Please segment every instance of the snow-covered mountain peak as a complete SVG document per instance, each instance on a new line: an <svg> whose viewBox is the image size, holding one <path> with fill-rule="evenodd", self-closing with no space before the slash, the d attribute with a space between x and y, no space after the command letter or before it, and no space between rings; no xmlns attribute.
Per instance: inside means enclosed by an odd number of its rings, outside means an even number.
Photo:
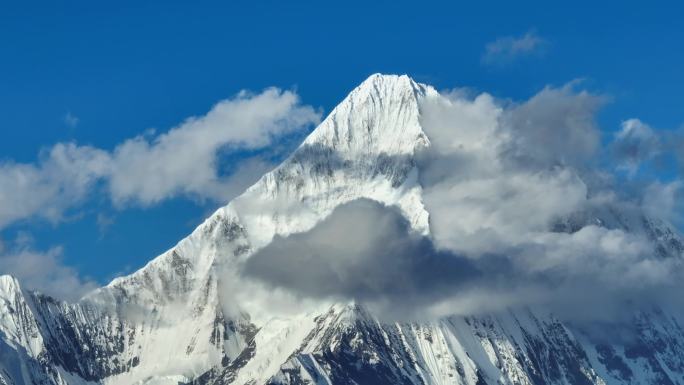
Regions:
<svg viewBox="0 0 684 385"><path fill-rule="evenodd" d="M392 93L403 92L413 92L417 97L426 93L427 86L416 82L406 74L401 75L376 73L371 75L354 89L351 91L350 95L361 94L368 94L375 93L376 95L383 96L391 95Z"/></svg>
<svg viewBox="0 0 684 385"><path fill-rule="evenodd" d="M428 219L418 175L416 152L431 143L421 124L429 113L423 101L440 96L433 88L417 83L407 76L374 74L354 89L284 162L215 213L178 244L129 276L118 278L74 305L21 289L15 278L0 275L0 384L95 385L164 385L193 384L197 385L402 384L422 385L541 384L649 385L684 382L684 331L669 318L655 316L634 331L635 346L596 345L580 333L545 313L522 312L476 317L449 317L435 322L385 323L354 301L334 304L321 301L312 307L288 302L291 312L283 315L259 301L267 295L275 305L282 293L260 289L240 275L241 265L275 237L310 230L340 205L362 197L398 207L415 231L429 234ZM599 217L603 226L641 229L680 253L684 245L675 234L657 223L616 213L600 214L580 213L557 226L558 231L571 232Z"/></svg>
<svg viewBox="0 0 684 385"><path fill-rule="evenodd" d="M189 236L133 274L116 279L87 297L88 302L113 304L125 297L127 302L143 308L155 307L179 301L204 301L206 290L215 290L217 269L238 269L232 266L248 258L257 249L267 244L276 235L285 235L309 229L339 205L358 198L367 198L400 207L418 232L428 232L427 214L421 202L414 156L416 150L430 144L419 123L420 99L437 91L417 83L407 76L375 74L371 76L352 91L281 165L265 175L244 193L214 213Z"/></svg>
<svg viewBox="0 0 684 385"><path fill-rule="evenodd" d="M419 100L429 93L437 93L430 87L419 84L406 75L388 75L374 74L353 90L330 114L322 123L304 142L301 146L322 146L335 149L339 153L349 159L364 156L384 154L391 155L412 154L417 147L425 145L428 141L419 124Z"/></svg>
<svg viewBox="0 0 684 385"><path fill-rule="evenodd" d="M416 166L414 156L417 150L429 145L429 141L420 124L420 104L422 98L437 93L433 88L417 83L407 76L375 74L371 76L349 94L280 166L268 173L228 206L220 211L220 215L238 217L252 246L258 248L269 242L275 234L284 235L309 229L340 204L359 198L368 198L401 207L418 231L427 232L427 215L420 201Z"/></svg>
<svg viewBox="0 0 684 385"><path fill-rule="evenodd" d="M0 292L4 292L18 288L18 283L15 277L14 277L10 275L6 274L4 275L0 275Z"/></svg>

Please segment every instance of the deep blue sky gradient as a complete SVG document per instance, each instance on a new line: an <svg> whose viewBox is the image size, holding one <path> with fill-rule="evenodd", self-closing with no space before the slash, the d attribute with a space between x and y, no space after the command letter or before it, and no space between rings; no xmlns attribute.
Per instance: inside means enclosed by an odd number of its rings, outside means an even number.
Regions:
<svg viewBox="0 0 684 385"><path fill-rule="evenodd" d="M623 3L613 2L519 2L347 1L343 2L209 1L76 1L14 2L0 1L0 159L32 163L41 149L63 140L109 149L151 127L164 131L189 116L203 114L215 103L243 89L258 90L271 86L297 90L304 102L328 111L361 81L374 72L405 73L439 88L467 87L518 100L531 96L547 84L560 85L577 78L585 78L583 86L612 97L598 118L606 135L618 128L621 121L635 116L657 128L674 129L684 122L682 87L684 83L684 7L674 2ZM38 249L63 244L65 262L102 282L121 272L137 268L191 231L217 204L175 199L151 208L114 209L104 197L96 197L76 212L71 220L56 226L40 221L26 221L3 231L0 237L11 240L20 230L32 234ZM486 44L504 36L519 36L533 30L546 41L543 52L499 65L484 65L481 60ZM104 233L95 225L97 212L112 217L113 223ZM79 125L71 128L62 121L68 111L79 118Z"/></svg>

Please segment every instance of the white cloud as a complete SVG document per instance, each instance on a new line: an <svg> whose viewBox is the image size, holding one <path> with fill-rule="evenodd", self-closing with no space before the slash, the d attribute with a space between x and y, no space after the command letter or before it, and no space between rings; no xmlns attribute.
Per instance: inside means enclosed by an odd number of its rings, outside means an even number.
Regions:
<svg viewBox="0 0 684 385"><path fill-rule="evenodd" d="M489 64L509 62L519 57L532 54L539 51L547 42L533 31L529 31L522 36L517 37L513 36L507 36L498 38L494 41L489 43L485 46L485 51L482 57L482 63Z"/></svg>
<svg viewBox="0 0 684 385"><path fill-rule="evenodd" d="M459 306L458 311L472 311L472 304L483 298L495 298L499 308L517 304L552 303L562 312L573 311L587 292L601 292L590 305L595 312L602 313L602 306L621 298L645 298L639 291L658 290L676 282L681 266L656 259L653 239L636 227L629 230L620 227L620 220L640 223L642 210L622 200L609 188L594 169L600 145L600 136L594 118L605 98L575 89L571 85L560 88L546 88L521 104L508 104L497 101L485 93L470 99L458 93L448 93L445 98L428 100L421 108L421 123L432 145L419 163L424 205L430 214L430 232L436 247L479 261L483 278L479 289L455 293L455 298L442 299L430 305L436 311L441 308ZM647 213L663 215L672 209L679 183L653 186L646 195L643 205ZM614 220L610 213L613 208L620 211L621 218Z"/></svg>
<svg viewBox="0 0 684 385"><path fill-rule="evenodd" d="M505 154L517 163L537 167L555 166L553 165L580 167L591 163L600 144L600 134L595 121L595 114L606 101L605 97L584 91L575 91L576 81L559 88L547 87L523 103L510 108L502 115L500 133L507 136L504 150Z"/></svg>
<svg viewBox="0 0 684 385"><path fill-rule="evenodd" d="M98 286L94 281L82 278L75 269L64 265L61 259L62 251L61 247L55 247L43 252L34 250L26 246L21 246L15 250L7 250L3 253L0 252L0 272L11 275L19 279L22 287L41 292L57 298L74 301Z"/></svg>
<svg viewBox="0 0 684 385"><path fill-rule="evenodd" d="M431 231L438 245L459 252L475 255L498 252L517 246L535 233L547 231L554 220L580 209L586 201L587 189L583 182L571 170L560 170L546 173L529 173L525 172L505 173L464 181L448 180L425 188L424 200L427 209L431 214Z"/></svg>
<svg viewBox="0 0 684 385"><path fill-rule="evenodd" d="M358 201L343 205L309 231L277 239L256 253L245 263L244 277L257 279L266 285L265 294L276 288L306 299L354 299L365 303L386 317L439 316L501 310L512 305L549 305L556 313L576 320L615 319L630 299L636 306L666 303L669 299L651 301L653 293L661 293L677 286L683 264L657 257L653 236L644 229L642 207L623 200L595 170L601 140L594 116L606 98L576 89L573 84L558 88L547 87L523 103L501 102L486 93L470 97L458 92L445 93L444 97L428 97L420 107L421 124L431 143L420 155L417 163L423 203L429 214L430 239L406 231L405 219L397 217L395 209ZM674 186L662 189L653 188L654 201L665 205L645 212L666 211L673 203Z"/></svg>
<svg viewBox="0 0 684 385"><path fill-rule="evenodd" d="M479 273L472 260L435 250L429 240L421 235L411 232L409 223L396 207L387 207L371 200L362 199L338 206L330 215L309 231L292 235L286 238L278 236L268 245L259 250L245 262L242 278L254 278L264 283L270 288L286 288L300 296L312 298L343 300L353 299L378 305L401 302L402 306L393 306L395 314L409 312L413 315L420 313L421 305L467 286Z"/></svg>
<svg viewBox="0 0 684 385"><path fill-rule="evenodd" d="M612 146L612 150L618 164L618 168L626 171L630 176L634 176L643 162L650 160L660 154L662 150L661 138L656 134L652 128L638 119L629 119L621 123L621 130L616 133Z"/></svg>
<svg viewBox="0 0 684 385"><path fill-rule="evenodd" d="M24 164L7 161L0 164L0 229L15 221L35 217L56 221L62 220L66 210L78 206L99 184L107 191L112 201L118 205L130 204L151 205L175 196L188 196L200 199L226 200L247 186L273 165L269 161L256 157L239 160L232 175L221 175L219 168L219 156L224 151L256 150L270 146L281 136L307 127L319 121L321 115L309 106L300 105L298 96L292 92L270 88L259 94L239 93L236 97L219 102L205 115L191 118L164 133L136 137L125 141L110 151L68 143L59 143L41 153L37 163Z"/></svg>
<svg viewBox="0 0 684 385"><path fill-rule="evenodd" d="M141 136L128 140L117 147L112 154L112 168L109 182L111 197L115 203L136 202L144 205L153 204L172 196L185 195L223 200L229 196L225 190L231 190L231 180L220 176L217 169L218 153L223 149L253 149L266 147L271 144L274 136L286 134L318 122L320 115L308 106L300 106L298 96L292 92L271 88L257 95L242 92L236 98L218 103L204 116L190 118L180 125L151 139Z"/></svg>
<svg viewBox="0 0 684 385"><path fill-rule="evenodd" d="M601 141L594 115L606 98L575 89L572 84L561 88L547 87L523 103L504 103L485 93L471 98L457 92L426 101L421 107L421 122L432 145L418 161L425 208L429 211L432 247L420 249L448 253L477 263L481 287L458 288L459 298L439 298L428 306L453 310L456 303L468 311L483 298L497 297L491 306L550 301L574 304L593 291L606 296L639 294L640 290L673 283L681 266L651 258L654 244L643 235L596 221L603 215L594 208L624 205L615 191L591 184L599 179L592 170ZM243 160L229 176L221 175L218 159L222 150L259 149L273 145L275 136L285 134L317 122L320 116L308 106L301 106L294 93L271 89L257 95L243 94L218 104L204 116L189 119L166 132L133 138L108 151L62 143L43 153L35 165L7 163L0 165L0 226L34 215L59 221L66 210L77 205L99 182L115 203L149 205L176 195L221 200L240 191L273 165L259 156ZM385 223L372 223L384 217L378 212L364 208L358 216L371 215L371 221L337 219L304 235L275 243L257 271L275 274L267 279L286 281L305 293L334 283L327 293L357 296L370 293L375 301L387 290L407 289L392 285L404 279L405 270L382 269L401 251L412 250L400 241L384 261L371 246L371 252L354 253L363 260L346 259L347 249L334 250L332 262L306 258L311 249L332 250L326 242L338 238L339 228L349 228L349 223L360 223L343 243L359 246L389 245L396 238L405 241L408 237ZM36 287L57 293L62 286L76 292L90 284L59 263L59 248L38 254L25 247L0 258L0 270L25 276ZM676 205L681 182L650 185L638 209L656 216L667 216ZM626 121L618 140L637 139L639 146L652 135L639 121ZM297 274L312 275L304 269L287 271L304 260L307 269L317 268L321 284L293 279ZM376 275L368 281L358 275L359 267ZM460 276L466 263L453 270L465 283L470 277ZM405 266L414 271L412 258L404 258ZM606 302L593 297L597 311ZM283 250L297 263L288 265ZM298 300L285 291L282 298ZM272 297L267 289L259 296ZM414 282L418 292L423 282ZM369 231L369 226L385 231ZM377 278L385 272L395 274Z"/></svg>
<svg viewBox="0 0 684 385"><path fill-rule="evenodd" d="M438 246L449 248L459 253L482 254L512 247L536 232L545 232L553 221L578 210L587 202L588 188L572 166L581 165L591 160L598 145L598 131L592 119L602 98L583 92L575 92L569 86L558 89L546 88L524 103L505 107L485 93L470 100L458 94L448 94L443 98L428 99L423 105L421 113L422 125L433 146L421 161L421 180L426 208L430 214L431 231Z"/></svg>
<svg viewBox="0 0 684 385"><path fill-rule="evenodd" d="M85 198L100 177L107 175L109 164L109 155L101 150L86 146L77 146L72 143L60 143L41 153L37 164L22 164L7 162L0 164L0 228L16 221L31 217L38 217L52 221L60 221L65 211Z"/></svg>
<svg viewBox="0 0 684 385"><path fill-rule="evenodd" d="M642 200L642 206L647 213L652 216L677 223L681 223L681 204L684 192L684 183L680 180L676 180L669 183L653 182L646 187Z"/></svg>

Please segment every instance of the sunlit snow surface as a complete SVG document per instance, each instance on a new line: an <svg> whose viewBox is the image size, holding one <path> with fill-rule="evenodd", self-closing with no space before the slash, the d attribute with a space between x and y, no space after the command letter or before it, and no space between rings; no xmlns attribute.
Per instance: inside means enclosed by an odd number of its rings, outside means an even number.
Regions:
<svg viewBox="0 0 684 385"><path fill-rule="evenodd" d="M637 315L630 337L623 341L598 343L542 310L523 309L476 317L453 316L433 321L393 323L379 320L358 304L299 300L284 292L267 293L238 277L239 266L257 250L270 242L273 237L308 230L340 204L364 197L398 207L418 233L428 234L428 214L423 205L415 161L416 152L431 144L420 124L420 104L424 99L441 97L433 88L415 83L406 76L373 75L350 94L285 162L201 224L191 235L135 273L117 279L72 305L20 289L19 282L8 276L0 277L0 384L222 384L633 384L684 384L684 334L674 319L658 311Z"/></svg>

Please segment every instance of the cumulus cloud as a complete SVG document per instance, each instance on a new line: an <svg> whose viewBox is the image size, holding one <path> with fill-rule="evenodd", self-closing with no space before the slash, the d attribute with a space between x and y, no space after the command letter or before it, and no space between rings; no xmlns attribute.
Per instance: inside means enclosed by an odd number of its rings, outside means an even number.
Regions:
<svg viewBox="0 0 684 385"><path fill-rule="evenodd" d="M226 310L238 302L253 311L266 302L268 309L290 312L304 302L314 304L327 299L353 299L371 303L388 315L421 312L434 316L496 310L509 306L544 304L570 316L582 305L593 317L617 310L626 301L649 303L660 293L680 290L681 258L654 258L656 245L653 228L646 228L648 215L672 220L681 192L681 182L652 183L641 198L628 201L595 170L602 143L594 117L607 98L580 89L574 83L561 87L547 87L523 103L503 102L485 93L471 97L461 92L448 92L439 97L428 97L421 106L421 124L431 142L416 161L424 206L429 213L430 236L415 234L398 209L363 199L341 206L310 231L277 238L246 260L241 273L225 272L220 293ZM99 185L116 205L150 205L177 195L222 200L238 192L273 165L266 158L255 156L233 166L229 175L222 173L219 159L224 151L261 149L273 144L275 137L292 133L318 121L319 115L309 106L302 106L294 93L271 89L257 95L244 93L216 105L206 115L189 119L164 133L133 137L110 151L61 143L44 152L36 164L3 163L0 167L0 226L34 215L55 221ZM7 252L0 269L22 275L43 290L57 292L58 286L69 287L75 292L89 284L59 263L59 248L42 254L23 248L16 252ZM638 120L627 120L610 147L619 163L634 168L662 151L664 141ZM50 271L31 273L40 260Z"/></svg>
<svg viewBox="0 0 684 385"><path fill-rule="evenodd" d="M544 39L539 36L533 31L530 31L521 36L507 36L498 38L494 41L489 43L485 46L485 51L482 57L482 62L485 64L506 63L522 56L526 56L540 51L547 43Z"/></svg>
<svg viewBox="0 0 684 385"><path fill-rule="evenodd" d="M570 170L563 170L556 173L507 173L464 181L447 180L425 188L424 201L426 208L431 214L430 221L432 234L438 245L462 252L477 254L493 252L520 242L532 233L547 230L554 220L578 210L586 199L586 185Z"/></svg>
<svg viewBox="0 0 684 385"><path fill-rule="evenodd" d="M659 254L655 248L664 246L653 233L672 230L660 222L647 220L649 214L662 217L675 203L679 184L652 186L642 202L628 201L595 171L601 143L595 116L606 97L577 89L576 83L558 88L547 87L523 103L502 102L485 93L471 97L459 92L448 92L439 97L428 97L421 106L421 124L431 143L416 159L423 202L429 214L430 236L415 235L397 209L366 201L354 202L340 207L310 231L276 239L245 262L244 276L308 299L332 298L356 299L377 308L384 316L469 314L523 305L544 305L567 318L615 319L631 304L630 309L681 300L662 294L678 290L682 268L676 244L669 254Z"/></svg>
<svg viewBox="0 0 684 385"><path fill-rule="evenodd" d="M110 151L71 143L59 143L41 153L36 163L17 163L9 161L0 162L0 228L22 219L37 217L53 221L60 221L68 209L78 206L98 187L107 192L113 203L119 206L127 204L151 205L172 197L187 196L198 199L226 200L247 186L272 166L271 159L257 155L237 158L231 168L233 172L227 175L221 172L220 158L223 154L261 149L269 146L282 137L307 128L319 121L320 115L312 107L302 105L294 92L270 88L258 94L241 92L236 97L219 102L205 115L186 119L183 123L162 133L141 135L123 142Z"/></svg>
<svg viewBox="0 0 684 385"><path fill-rule="evenodd" d="M607 101L605 97L577 89L576 83L557 88L547 87L523 103L507 103L496 100L486 93L469 98L461 93L445 93L443 97L428 99L421 108L421 124L432 144L418 162L424 204L430 215L431 239L438 250L475 259L482 278L476 288L434 302L429 306L436 309L467 307L484 298L496 298L496 306L542 304L553 307L557 312L571 313L581 305L606 317L614 316L618 306L630 301L644 305L663 303L663 299L654 301L647 294L667 292L677 287L682 271L677 244L668 255L676 258L659 258L654 232L672 230L666 224L655 231L644 218L649 215L666 219L675 204L679 183L653 185L648 189L640 206L624 198L596 169L601 148L599 128L595 122L596 111ZM594 293L591 301L584 300L587 293Z"/></svg>
<svg viewBox="0 0 684 385"><path fill-rule="evenodd" d="M110 166L108 154L104 151L88 146L77 146L71 143L60 143L41 153L36 164L23 164L11 162L0 163L0 229L10 223L31 217L38 217L55 222L61 220L65 211L82 201L96 184L98 179L106 175Z"/></svg>
<svg viewBox="0 0 684 385"><path fill-rule="evenodd" d="M682 222L681 211L682 213L682 203L684 200L684 183L680 180L676 180L668 183L664 183L656 181L648 185L645 189L642 200L642 206L649 215L660 218L679 224Z"/></svg>
<svg viewBox="0 0 684 385"><path fill-rule="evenodd" d="M659 261L649 258L653 251L652 244L641 235L589 224L574 233L540 232L511 246L475 256L457 253L450 249L437 249L432 238L415 233L398 208L361 198L340 206L311 230L284 237L279 237L246 260L241 275L222 280L240 285L223 291L232 293L228 305L256 302L251 311L258 312L267 302L269 310L279 306L279 313L305 308L314 308L317 301L358 301L388 319L410 319L439 317L456 314L469 315L500 310L516 306L547 306L560 315L576 321L609 319L624 311L626 302L647 297L653 305L653 295L664 288L677 289L682 266L678 258ZM579 305L585 311L574 314ZM245 293L243 285L250 288Z"/></svg>
<svg viewBox="0 0 684 385"><path fill-rule="evenodd" d="M270 244L258 251L247 260L244 272L247 276L259 278L270 285L286 287L304 296L326 298L352 298L364 301L388 300L401 301L409 307L411 303L424 302L424 298L452 292L465 285L479 274L470 260L447 253L435 250L430 240L412 231L410 225L397 208L386 207L377 202L361 199L338 207L325 219L310 231L286 237L277 236Z"/></svg>
<svg viewBox="0 0 684 385"><path fill-rule="evenodd" d="M515 244L535 232L545 231L556 220L580 209L588 198L588 188L574 167L589 163L598 146L598 131L593 118L602 98L585 92L575 92L569 85L558 89L547 87L524 103L505 106L486 93L470 99L460 94L447 94L443 97L427 99L421 107L422 126L431 141L431 147L422 155L419 164L424 203L430 215L431 232L438 246L452 249L459 252L479 254L492 252Z"/></svg>
<svg viewBox="0 0 684 385"><path fill-rule="evenodd" d="M554 165L581 167L592 162L600 144L600 134L595 121L595 114L606 101L606 97L581 90L576 90L576 81L559 88L547 87L525 102L507 109L500 122L500 133L505 136L503 155L510 157L519 164L537 167L556 166Z"/></svg>
<svg viewBox="0 0 684 385"><path fill-rule="evenodd" d="M624 172L630 178L634 178L638 173L640 177L655 177L648 173L680 174L684 169L684 126L677 129L656 129L639 119L631 118L623 122L620 129L614 136L609 148L617 170Z"/></svg>
<svg viewBox="0 0 684 385"><path fill-rule="evenodd" d="M265 147L271 144L274 136L287 134L317 122L321 116L310 107L300 105L298 96L292 92L272 88L256 95L242 92L236 98L219 102L204 116L190 118L180 125L152 138L141 136L128 140L117 147L111 155L113 164L109 178L111 196L115 203L136 202L144 205L156 203L171 196L186 195L222 200L227 198L234 180L222 178L217 171L218 155L221 150L243 149L248 150ZM265 167L258 167L258 163L252 162L248 167L262 172Z"/></svg>

